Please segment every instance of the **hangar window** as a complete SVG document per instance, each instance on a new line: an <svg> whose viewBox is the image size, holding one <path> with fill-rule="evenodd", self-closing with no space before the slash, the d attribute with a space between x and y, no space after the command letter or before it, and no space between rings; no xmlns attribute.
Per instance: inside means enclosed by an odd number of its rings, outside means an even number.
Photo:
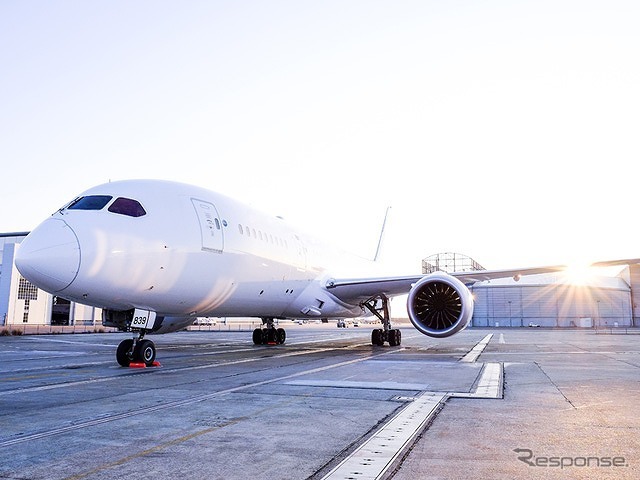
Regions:
<svg viewBox="0 0 640 480"><path fill-rule="evenodd" d="M80 197L70 203L67 209L82 210L100 210L114 197L106 195L92 195L88 196Z"/></svg>
<svg viewBox="0 0 640 480"><path fill-rule="evenodd" d="M32 284L27 280L20 276L19 280L18 293L18 299L23 300L38 300L38 290L36 286Z"/></svg>
<svg viewBox="0 0 640 480"><path fill-rule="evenodd" d="M138 217L146 215L146 212L142 206L138 201L132 199L121 197L119 197L109 206L108 211L115 213L133 217Z"/></svg>

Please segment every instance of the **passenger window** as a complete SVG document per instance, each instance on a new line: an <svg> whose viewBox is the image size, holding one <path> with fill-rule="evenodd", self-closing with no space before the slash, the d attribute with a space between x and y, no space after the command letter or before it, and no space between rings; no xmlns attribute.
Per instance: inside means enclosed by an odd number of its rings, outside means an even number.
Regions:
<svg viewBox="0 0 640 480"><path fill-rule="evenodd" d="M216 218L215 217L214 221L217 229L219 230L221 229L219 220Z"/></svg>
<svg viewBox="0 0 640 480"><path fill-rule="evenodd" d="M241 224L239 224L238 227L239 227L239 231L241 235L245 233L244 232L243 228Z"/></svg>
<svg viewBox="0 0 640 480"><path fill-rule="evenodd" d="M115 213L133 217L138 217L143 216L147 213L142 206L138 201L131 199L121 197L118 198L109 206L108 211Z"/></svg>
<svg viewBox="0 0 640 480"><path fill-rule="evenodd" d="M92 195L90 196L80 197L71 203L66 209L83 210L100 210L114 197L105 195Z"/></svg>

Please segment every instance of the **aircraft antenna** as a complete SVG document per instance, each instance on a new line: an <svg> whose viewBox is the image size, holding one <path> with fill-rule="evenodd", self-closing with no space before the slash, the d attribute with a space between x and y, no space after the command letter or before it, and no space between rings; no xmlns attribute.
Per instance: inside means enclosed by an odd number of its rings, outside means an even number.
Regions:
<svg viewBox="0 0 640 480"><path fill-rule="evenodd" d="M391 207L389 206L386 210L381 230L378 243L373 261L378 261L379 256L384 235L388 214Z"/></svg>

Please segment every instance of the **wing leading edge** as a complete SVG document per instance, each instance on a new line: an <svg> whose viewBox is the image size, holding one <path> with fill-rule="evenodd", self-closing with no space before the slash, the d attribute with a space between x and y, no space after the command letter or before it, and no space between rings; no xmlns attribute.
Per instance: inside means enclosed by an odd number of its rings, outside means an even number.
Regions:
<svg viewBox="0 0 640 480"><path fill-rule="evenodd" d="M330 279L325 285L328 291L343 302L352 303L362 303L373 297L383 294L390 297L406 294L411 290L411 286L429 274L422 275L390 277L339 279ZM456 272L448 274L468 285L481 281L512 277L517 280L522 276L564 271L568 268L565 264L541 267L505 269L501 270L483 270ZM640 263L640 258L599 262L590 265L594 267L629 265Z"/></svg>

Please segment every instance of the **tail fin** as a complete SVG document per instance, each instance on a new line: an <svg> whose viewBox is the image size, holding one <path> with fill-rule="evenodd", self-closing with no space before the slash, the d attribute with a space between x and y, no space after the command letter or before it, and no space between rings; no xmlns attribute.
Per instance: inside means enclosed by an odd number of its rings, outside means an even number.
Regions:
<svg viewBox="0 0 640 480"><path fill-rule="evenodd" d="M386 210L382 226L378 243L373 261L378 261L381 250L381 248L383 241L385 230L388 214L391 207L389 206Z"/></svg>

